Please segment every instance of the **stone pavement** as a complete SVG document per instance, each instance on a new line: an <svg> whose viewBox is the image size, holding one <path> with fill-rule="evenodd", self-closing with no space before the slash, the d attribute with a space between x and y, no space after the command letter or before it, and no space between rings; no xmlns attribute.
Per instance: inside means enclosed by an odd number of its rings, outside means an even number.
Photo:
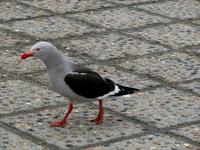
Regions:
<svg viewBox="0 0 200 150"><path fill-rule="evenodd" d="M0 118L0 150L77 150L81 149L94 150L200 150L200 0L9 0L1 0L0 5ZM139 88L140 92L129 97L122 97L106 101L106 112L104 124L96 125L88 121L96 116L98 109L97 102L89 104L77 104L68 124L65 128L52 128L48 127L49 122L62 117L68 100L53 92L49 83L45 67L38 59L30 58L20 63L18 57L21 52L29 49L31 45L42 39L53 43L63 52L73 60L100 72L103 76L111 78L118 83Z"/></svg>

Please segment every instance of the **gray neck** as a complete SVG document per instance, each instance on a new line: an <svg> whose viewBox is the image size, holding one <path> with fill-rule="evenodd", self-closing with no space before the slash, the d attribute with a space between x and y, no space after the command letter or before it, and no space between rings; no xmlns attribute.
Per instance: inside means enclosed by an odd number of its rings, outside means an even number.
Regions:
<svg viewBox="0 0 200 150"><path fill-rule="evenodd" d="M48 70L57 69L63 69L63 71L65 70L69 70L69 71L71 70L72 62L65 56L61 53L58 51L52 51L52 52L48 54L45 58L40 58L44 63L46 66Z"/></svg>

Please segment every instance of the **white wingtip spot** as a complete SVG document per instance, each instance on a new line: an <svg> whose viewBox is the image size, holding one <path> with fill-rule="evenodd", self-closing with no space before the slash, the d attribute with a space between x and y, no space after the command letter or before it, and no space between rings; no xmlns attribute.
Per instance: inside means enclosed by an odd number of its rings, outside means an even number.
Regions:
<svg viewBox="0 0 200 150"><path fill-rule="evenodd" d="M75 74L78 75L76 74L81 75L86 75L86 73L73 72L70 72L70 74Z"/></svg>
<svg viewBox="0 0 200 150"><path fill-rule="evenodd" d="M127 98L131 97L131 95L129 94L127 95L121 96Z"/></svg>
<svg viewBox="0 0 200 150"><path fill-rule="evenodd" d="M118 86L116 84L115 87L114 91L112 91L102 96L96 98L99 99L103 99L109 97L107 96L111 96L119 92L120 90Z"/></svg>

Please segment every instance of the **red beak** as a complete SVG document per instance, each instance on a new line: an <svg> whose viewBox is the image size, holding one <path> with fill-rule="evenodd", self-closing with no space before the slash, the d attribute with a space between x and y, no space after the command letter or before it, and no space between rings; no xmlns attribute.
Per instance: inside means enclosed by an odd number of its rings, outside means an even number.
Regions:
<svg viewBox="0 0 200 150"><path fill-rule="evenodd" d="M21 56L20 54L21 59L25 59L31 56L33 56L33 54L31 50L30 50L26 52L21 54Z"/></svg>

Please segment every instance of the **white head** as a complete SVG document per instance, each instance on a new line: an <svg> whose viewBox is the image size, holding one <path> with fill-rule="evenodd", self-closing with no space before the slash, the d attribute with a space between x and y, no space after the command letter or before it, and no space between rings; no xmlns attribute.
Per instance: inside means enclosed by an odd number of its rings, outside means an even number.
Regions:
<svg viewBox="0 0 200 150"><path fill-rule="evenodd" d="M48 42L39 42L34 45L32 47L29 51L26 52L21 54L21 59L25 59L32 56L36 57L43 60L46 58L48 58L48 57L51 53L55 53L57 51L56 47L52 44Z"/></svg>

